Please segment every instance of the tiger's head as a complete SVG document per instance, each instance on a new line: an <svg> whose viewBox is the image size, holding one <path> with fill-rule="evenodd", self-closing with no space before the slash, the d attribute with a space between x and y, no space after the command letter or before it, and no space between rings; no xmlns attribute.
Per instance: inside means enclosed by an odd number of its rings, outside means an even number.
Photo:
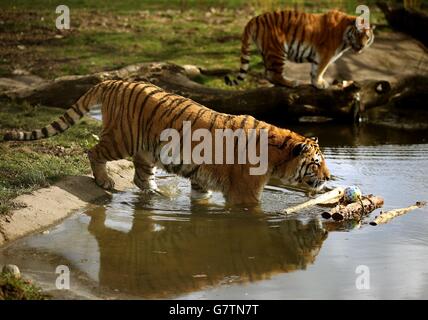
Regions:
<svg viewBox="0 0 428 320"><path fill-rule="evenodd" d="M367 48L373 43L374 39L374 33L375 25L368 28L358 28L354 23L348 30L345 34L345 43L350 46L355 53L360 53Z"/></svg>
<svg viewBox="0 0 428 320"><path fill-rule="evenodd" d="M305 138L305 140L301 142L290 144L291 149L287 153L283 155L284 160L276 167L274 176L280 179L283 183L291 185L304 187L310 189L319 190L323 187L324 183L330 179L330 173L318 144L318 138L314 137L312 138Z"/></svg>

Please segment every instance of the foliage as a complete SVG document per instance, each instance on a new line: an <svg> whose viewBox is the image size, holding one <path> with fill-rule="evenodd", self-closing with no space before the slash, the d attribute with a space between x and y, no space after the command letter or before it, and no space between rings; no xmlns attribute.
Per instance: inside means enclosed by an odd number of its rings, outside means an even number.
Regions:
<svg viewBox="0 0 428 320"><path fill-rule="evenodd" d="M48 298L47 294L42 293L41 289L34 285L31 281L22 279L23 278L17 278L12 275L0 273L0 300L44 300Z"/></svg>
<svg viewBox="0 0 428 320"><path fill-rule="evenodd" d="M101 124L94 120L84 118L81 122L62 134L45 140L26 142L0 142L0 213L7 213L10 209L20 206L11 200L15 197L40 187L44 187L67 175L78 175L91 172L85 151L97 143L93 135L99 133ZM32 107L25 104L18 104L13 103L0 105L0 141L2 138L1 134L10 129L19 129L30 130L43 127L62 114L65 110L42 107Z"/></svg>

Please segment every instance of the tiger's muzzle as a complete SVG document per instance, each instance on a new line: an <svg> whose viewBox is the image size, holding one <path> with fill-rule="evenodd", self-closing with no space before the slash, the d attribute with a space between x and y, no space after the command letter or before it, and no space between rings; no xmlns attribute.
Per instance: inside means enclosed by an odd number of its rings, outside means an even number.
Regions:
<svg viewBox="0 0 428 320"><path fill-rule="evenodd" d="M362 53L365 47L364 45L354 45L354 44L351 46L353 51L358 54Z"/></svg>
<svg viewBox="0 0 428 320"><path fill-rule="evenodd" d="M314 179L309 179L305 181L305 184L311 189L317 190L321 190L325 184L326 182L326 180Z"/></svg>

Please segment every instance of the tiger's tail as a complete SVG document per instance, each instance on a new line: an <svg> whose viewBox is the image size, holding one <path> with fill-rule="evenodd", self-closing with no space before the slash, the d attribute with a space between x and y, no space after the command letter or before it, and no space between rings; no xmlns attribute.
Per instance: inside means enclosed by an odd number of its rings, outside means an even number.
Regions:
<svg viewBox="0 0 428 320"><path fill-rule="evenodd" d="M252 33L253 18L247 24L244 30L242 38L241 46L240 69L238 75L235 79L231 79L228 75L224 78L226 85L233 86L239 85L239 83L245 80L249 68L250 58L250 49Z"/></svg>
<svg viewBox="0 0 428 320"><path fill-rule="evenodd" d="M104 87L102 82L89 90L61 116L50 124L42 128L31 131L10 131L5 133L3 140L8 141L20 141L37 140L53 136L63 132L68 129L81 119L92 107L100 103L102 94Z"/></svg>

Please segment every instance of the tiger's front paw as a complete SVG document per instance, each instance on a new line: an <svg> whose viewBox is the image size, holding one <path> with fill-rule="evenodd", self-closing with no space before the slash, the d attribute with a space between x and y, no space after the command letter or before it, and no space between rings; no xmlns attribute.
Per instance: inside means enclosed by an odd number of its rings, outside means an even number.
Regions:
<svg viewBox="0 0 428 320"><path fill-rule="evenodd" d="M145 189L141 189L141 192L144 194L152 196L153 195L158 195L165 196L165 195L160 189L156 188L147 188Z"/></svg>
<svg viewBox="0 0 428 320"><path fill-rule="evenodd" d="M316 88L321 89L327 89L329 86L328 82L326 80L322 79L320 80L319 80L315 82L313 82L313 84Z"/></svg>
<svg viewBox="0 0 428 320"><path fill-rule="evenodd" d="M163 195L163 194L158 187L154 179L150 179L146 180L143 181L139 179L137 175L134 178L134 184L145 194L149 195L153 195L157 194L159 195Z"/></svg>
<svg viewBox="0 0 428 320"><path fill-rule="evenodd" d="M108 177L100 178L95 178L95 181L98 186L106 190L113 190L115 185L115 184L114 180L107 176Z"/></svg>
<svg viewBox="0 0 428 320"><path fill-rule="evenodd" d="M212 197L212 193L210 190L206 191L201 191L192 189L191 192L191 199L194 200L198 201L201 200L206 200Z"/></svg>

